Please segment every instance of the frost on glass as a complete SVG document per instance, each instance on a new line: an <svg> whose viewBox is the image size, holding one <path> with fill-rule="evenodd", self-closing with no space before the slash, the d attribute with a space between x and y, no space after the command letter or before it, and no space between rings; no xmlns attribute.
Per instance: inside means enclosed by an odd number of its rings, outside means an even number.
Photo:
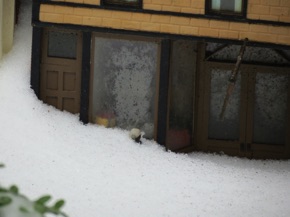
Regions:
<svg viewBox="0 0 290 217"><path fill-rule="evenodd" d="M254 119L254 143L273 144L285 144L286 127L287 109L287 104L288 90L289 80L288 75L280 75L272 73L261 73L257 73L256 79L255 94Z"/></svg>
<svg viewBox="0 0 290 217"><path fill-rule="evenodd" d="M58 32L54 31L50 31L48 34L48 56L51 57L56 57L74 59L76 58L77 44L77 35L76 33Z"/></svg>
<svg viewBox="0 0 290 217"><path fill-rule="evenodd" d="M192 126L193 109L194 77L196 66L196 59L195 42L189 41L182 41L180 40L173 43L172 49L171 66L171 77L170 110L170 128L190 129L191 124Z"/></svg>
<svg viewBox="0 0 290 217"><path fill-rule="evenodd" d="M243 56L243 62L252 62L278 64L289 64L289 61L283 57L284 55L287 56L287 51L280 51L282 52L282 56L278 52L270 48L254 47L247 46ZM230 45L212 55L211 58L215 60L221 60L236 61L240 51L241 45ZM206 50L209 54L213 52L218 48L224 44L214 43L207 43Z"/></svg>
<svg viewBox="0 0 290 217"><path fill-rule="evenodd" d="M156 90L157 60L158 46L156 43L140 41L133 41L117 39L108 39L96 37L95 42L93 93L93 107L92 116L94 118L100 115L107 116L115 119L115 126L126 129L130 129L134 127L139 128L145 132L145 137L152 138L154 130L154 111Z"/></svg>
<svg viewBox="0 0 290 217"><path fill-rule="evenodd" d="M190 145L190 141L192 129L193 117L193 105L194 83L194 77L196 69L196 42L192 41L178 40L173 42L172 46L171 63L170 62L171 70L170 69L171 76L170 99L169 122L169 129L167 133L167 147L176 149L186 145Z"/></svg>
<svg viewBox="0 0 290 217"><path fill-rule="evenodd" d="M208 136L210 139L239 140L239 122L240 102L241 80L240 72L239 74L233 92L230 97L224 115L222 119L220 117L225 97L229 83L229 78L231 74L231 70L212 69L211 73L211 77L210 104L209 119Z"/></svg>

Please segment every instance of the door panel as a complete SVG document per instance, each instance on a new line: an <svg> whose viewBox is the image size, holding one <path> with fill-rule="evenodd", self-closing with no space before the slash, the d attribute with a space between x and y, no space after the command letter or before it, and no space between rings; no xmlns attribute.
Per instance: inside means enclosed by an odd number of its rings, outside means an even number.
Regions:
<svg viewBox="0 0 290 217"><path fill-rule="evenodd" d="M41 75L41 99L46 103L52 105L61 110L65 110L74 113L78 113L80 108L79 109L80 103L80 74L72 67L53 65L42 64Z"/></svg>
<svg viewBox="0 0 290 217"><path fill-rule="evenodd" d="M232 93L229 98L223 117L221 115L225 98L227 93L228 85L230 84L229 80L234 64L214 63L206 63L206 71L204 91L204 100L203 119L200 120L204 123L197 123L203 127L203 138L205 139L198 142L203 145L200 146L202 150L218 152L222 151L223 152L230 155L237 155L240 150L240 146L244 138L245 132L245 114L240 111L245 111L244 102L246 98L245 92L244 90L247 85L245 81L247 77L245 71L247 70L243 68L240 69L236 83Z"/></svg>
<svg viewBox="0 0 290 217"><path fill-rule="evenodd" d="M288 114L289 112L289 77L287 68L261 67L256 67L254 73L255 78L250 80L252 86L254 91L250 96L249 103L249 113L253 117L248 121L248 125L247 143L250 143L251 151L254 157L261 156L263 152L266 157L275 153L281 157L287 155L285 151L288 145L289 147L288 140L289 135L287 133L289 126Z"/></svg>
<svg viewBox="0 0 290 217"><path fill-rule="evenodd" d="M229 83L228 80L231 74L231 70L227 69L222 69L212 68L210 74L210 99L208 134L208 139L229 140L239 140L240 134L240 130L239 121L240 113L241 77L239 72L239 74L234 90L229 99L224 115L224 117L220 117L225 97Z"/></svg>
<svg viewBox="0 0 290 217"><path fill-rule="evenodd" d="M287 111L288 79L288 75L269 73L265 73L257 72L256 76L255 93L254 114L253 143L271 144L275 144L279 145L285 144L286 123Z"/></svg>

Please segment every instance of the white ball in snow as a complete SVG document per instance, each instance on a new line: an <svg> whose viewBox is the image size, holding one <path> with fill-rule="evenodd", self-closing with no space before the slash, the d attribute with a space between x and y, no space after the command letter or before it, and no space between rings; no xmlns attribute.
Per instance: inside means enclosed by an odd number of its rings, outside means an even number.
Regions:
<svg viewBox="0 0 290 217"><path fill-rule="evenodd" d="M134 128L132 129L131 129L130 133L130 137L133 139L135 139L139 137L140 135L141 137L141 133L140 129Z"/></svg>

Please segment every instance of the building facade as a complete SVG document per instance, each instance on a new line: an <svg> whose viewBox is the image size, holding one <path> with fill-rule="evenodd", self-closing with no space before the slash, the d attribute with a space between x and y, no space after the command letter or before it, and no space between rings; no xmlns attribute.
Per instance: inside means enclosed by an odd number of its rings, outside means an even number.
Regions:
<svg viewBox="0 0 290 217"><path fill-rule="evenodd" d="M145 132L145 137L156 141L171 151L192 151L221 152L231 155L259 158L290 158L290 100L289 96L290 50L290 0L237 0L231 1L217 0L33 0L33 37L31 79L31 85L38 97L46 103L60 109L79 114L81 121L128 129L136 127ZM236 70L236 79L228 81Z"/></svg>

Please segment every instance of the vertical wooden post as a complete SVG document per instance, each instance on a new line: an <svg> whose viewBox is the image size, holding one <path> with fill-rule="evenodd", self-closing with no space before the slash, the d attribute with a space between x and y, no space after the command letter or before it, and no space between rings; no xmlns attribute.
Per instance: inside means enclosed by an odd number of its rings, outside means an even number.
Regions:
<svg viewBox="0 0 290 217"><path fill-rule="evenodd" d="M91 32L83 32L83 39L82 44L83 42L82 56L81 85L81 93L80 114L80 120L86 125L89 121L89 113L88 115L89 109L89 104L90 84L90 75L91 47Z"/></svg>

